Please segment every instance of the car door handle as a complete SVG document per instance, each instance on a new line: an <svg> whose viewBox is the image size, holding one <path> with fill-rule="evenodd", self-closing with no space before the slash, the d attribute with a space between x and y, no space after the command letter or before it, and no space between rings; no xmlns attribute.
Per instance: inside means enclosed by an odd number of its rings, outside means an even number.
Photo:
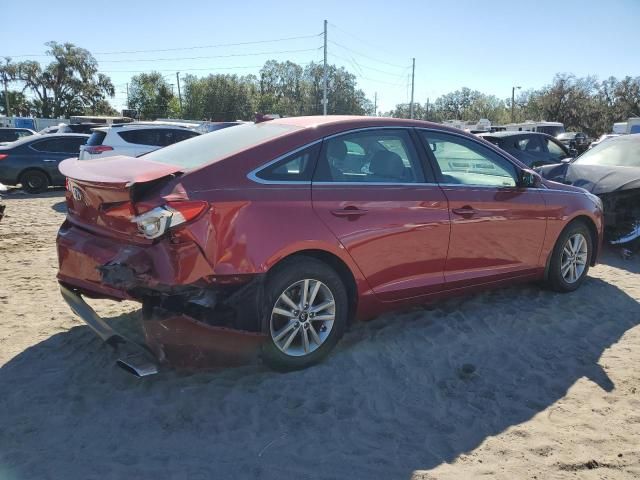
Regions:
<svg viewBox="0 0 640 480"><path fill-rule="evenodd" d="M469 206L464 206L464 207L453 209L452 210L453 214L459 215L466 218L474 216L477 212L476 210Z"/></svg>
<svg viewBox="0 0 640 480"><path fill-rule="evenodd" d="M43 159L43 162L55 162L58 160L52 159Z"/></svg>
<svg viewBox="0 0 640 480"><path fill-rule="evenodd" d="M356 207L345 207L347 208L336 210L331 210L331 214L337 217L356 217L364 215L369 212L365 209L359 209Z"/></svg>

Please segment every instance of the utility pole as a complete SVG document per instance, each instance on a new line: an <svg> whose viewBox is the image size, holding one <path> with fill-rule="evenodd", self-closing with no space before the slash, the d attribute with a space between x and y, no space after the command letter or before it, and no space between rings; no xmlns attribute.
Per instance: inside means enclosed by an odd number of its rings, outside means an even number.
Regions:
<svg viewBox="0 0 640 480"><path fill-rule="evenodd" d="M413 119L414 117L414 90L415 68L415 58L413 58L412 61L412 70L411 91L410 112L410 118Z"/></svg>
<svg viewBox="0 0 640 480"><path fill-rule="evenodd" d="M325 18L324 23L324 58L323 81L323 115L327 116L327 85L328 81L327 74L328 74L327 69L327 21Z"/></svg>
<svg viewBox="0 0 640 480"><path fill-rule="evenodd" d="M127 109L130 109L129 96L129 85L130 84L126 83L127 102Z"/></svg>
<svg viewBox="0 0 640 480"><path fill-rule="evenodd" d="M374 116L378 116L377 113L377 92L375 92L374 95Z"/></svg>
<svg viewBox="0 0 640 480"><path fill-rule="evenodd" d="M177 85L178 91L179 101L180 113L182 117L182 102L181 95L180 82L179 73L181 72L176 72Z"/></svg>
<svg viewBox="0 0 640 480"><path fill-rule="evenodd" d="M11 115L10 108L10 102L8 94L8 89L7 85L8 81L6 77L6 76L3 75L4 89L5 100L6 112L6 116L8 119Z"/></svg>
<svg viewBox="0 0 640 480"><path fill-rule="evenodd" d="M514 123L515 121L514 113L515 99L515 89L519 89L522 87L518 86L513 86L512 88L511 107L511 123Z"/></svg>
<svg viewBox="0 0 640 480"><path fill-rule="evenodd" d="M429 119L429 114L430 100L431 99L427 98L426 106L425 119L426 120L428 121Z"/></svg>

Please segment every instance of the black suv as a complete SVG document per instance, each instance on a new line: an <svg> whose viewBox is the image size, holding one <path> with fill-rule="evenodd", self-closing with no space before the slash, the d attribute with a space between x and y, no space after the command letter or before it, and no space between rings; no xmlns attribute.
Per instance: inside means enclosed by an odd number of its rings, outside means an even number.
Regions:
<svg viewBox="0 0 640 480"><path fill-rule="evenodd" d="M499 147L531 168L534 168L542 165L559 163L562 159L574 157L578 153L567 148L555 138L547 134L535 132L517 131L503 131L494 133L479 134L480 137Z"/></svg>

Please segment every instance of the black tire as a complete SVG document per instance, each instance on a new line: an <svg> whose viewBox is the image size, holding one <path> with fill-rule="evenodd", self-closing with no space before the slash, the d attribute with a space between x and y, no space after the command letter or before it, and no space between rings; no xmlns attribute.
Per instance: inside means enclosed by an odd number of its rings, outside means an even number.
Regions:
<svg viewBox="0 0 640 480"><path fill-rule="evenodd" d="M270 273L265 286L263 331L267 333L267 339L262 349L262 359L271 368L281 371L288 371L306 368L321 361L335 346L343 335L347 324L348 314L348 298L345 286L339 275L325 263L313 258L300 256L287 260L277 267ZM271 331L272 312L282 294L295 284L306 279L311 279L321 282L328 290L333 297L335 311L333 312L335 316L328 334L319 347L309 353L298 356L288 355L276 345ZM313 319L313 324L317 327L318 323ZM287 320L282 320L296 322L297 319Z"/></svg>
<svg viewBox="0 0 640 480"><path fill-rule="evenodd" d="M29 193L35 194L44 192L48 189L49 185L49 179L47 175L43 172L38 170L28 170L21 175L20 180L23 189Z"/></svg>
<svg viewBox="0 0 640 480"><path fill-rule="evenodd" d="M549 288L555 291L563 293L575 291L584 281L587 276L593 253L593 242L590 230L583 222L578 220L571 223L562 231L556 242L549 265L547 280L547 284ZM563 251L569 239L578 234L582 235L586 242L587 253L584 269L577 279L572 282L567 281L563 275L562 270Z"/></svg>

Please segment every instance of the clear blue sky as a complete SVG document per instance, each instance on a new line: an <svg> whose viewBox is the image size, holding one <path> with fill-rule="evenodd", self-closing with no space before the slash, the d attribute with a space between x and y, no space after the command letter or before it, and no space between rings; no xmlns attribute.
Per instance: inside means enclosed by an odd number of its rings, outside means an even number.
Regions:
<svg viewBox="0 0 640 480"><path fill-rule="evenodd" d="M161 70L173 84L176 71L198 75L210 73L256 73L266 59L291 60L302 64L322 60L322 30L324 18L329 21L329 62L344 66L358 76L358 84L372 100L377 91L379 110L390 110L395 104L408 101L411 57L416 57L416 77L415 100L421 103L464 86L504 98L509 98L513 84L535 89L549 83L556 72L570 72L579 76L594 75L600 77L640 76L640 53L637 40L640 23L640 0L576 1L538 0L526 3L513 0L353 1L209 1L165 2L145 0L111 0L106 2L31 0L26 3L4 1L0 56L12 56L16 61L27 59L17 55L44 54L46 41L71 42L94 53L102 70L111 77L117 91L113 105L120 109L126 104L126 84L137 71ZM164 49L268 40L308 35L316 37L260 44L158 52L103 54L99 52ZM46 57L31 57L44 62ZM197 59L183 57L210 57Z"/></svg>

